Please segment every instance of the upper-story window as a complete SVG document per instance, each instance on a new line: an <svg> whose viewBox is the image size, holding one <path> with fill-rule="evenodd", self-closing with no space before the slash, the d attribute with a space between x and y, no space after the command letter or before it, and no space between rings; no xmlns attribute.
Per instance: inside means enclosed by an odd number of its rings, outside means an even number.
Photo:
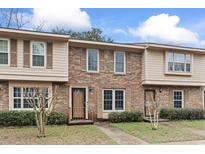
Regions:
<svg viewBox="0 0 205 154"><path fill-rule="evenodd" d="M171 72L180 72L189 73L191 72L192 62L192 55L190 54L178 53L172 52L168 52L168 71Z"/></svg>
<svg viewBox="0 0 205 154"><path fill-rule="evenodd" d="M123 52L116 51L114 54L114 59L115 57L114 63L115 61L114 70L115 68L114 72L118 74L125 74L125 53Z"/></svg>
<svg viewBox="0 0 205 154"><path fill-rule="evenodd" d="M32 42L32 66L35 67L45 67L45 62L46 58L45 53L46 55L46 49L45 49L46 47L44 42Z"/></svg>
<svg viewBox="0 0 205 154"><path fill-rule="evenodd" d="M8 65L9 63L9 40L5 39L0 39L0 65Z"/></svg>
<svg viewBox="0 0 205 154"><path fill-rule="evenodd" d="M99 51L96 49L88 49L87 52L87 71L90 72L99 72Z"/></svg>

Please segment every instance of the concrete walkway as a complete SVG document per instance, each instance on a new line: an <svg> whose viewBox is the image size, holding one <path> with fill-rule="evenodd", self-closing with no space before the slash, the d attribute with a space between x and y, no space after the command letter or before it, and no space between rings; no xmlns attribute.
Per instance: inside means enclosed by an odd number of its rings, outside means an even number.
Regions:
<svg viewBox="0 0 205 154"><path fill-rule="evenodd" d="M96 124L96 126L112 139L118 144L123 145L143 145L148 144L148 143L138 138L128 134L124 132L119 129L111 127L110 127L108 123L98 123L100 124Z"/></svg>

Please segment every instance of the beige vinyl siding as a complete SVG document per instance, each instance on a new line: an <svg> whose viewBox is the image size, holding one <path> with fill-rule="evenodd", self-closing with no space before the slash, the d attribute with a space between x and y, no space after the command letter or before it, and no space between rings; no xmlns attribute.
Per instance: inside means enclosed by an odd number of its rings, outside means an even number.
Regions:
<svg viewBox="0 0 205 154"><path fill-rule="evenodd" d="M23 62L23 66L26 68L30 68L31 67L30 64L30 43L32 43L28 40L24 40L23 43L23 58L24 56ZM20 43L19 46L21 45Z"/></svg>
<svg viewBox="0 0 205 154"><path fill-rule="evenodd" d="M148 84L149 83L163 84L178 85L176 84L185 85L194 85L198 86L201 85L205 85L205 55L201 54L198 54L194 53L193 56L193 71L191 75L169 75L164 72L166 71L165 64L166 64L165 59L165 55L166 51L153 51L149 50L144 54L146 54L145 63L145 70L144 83Z"/></svg>
<svg viewBox="0 0 205 154"><path fill-rule="evenodd" d="M40 68L25 68L23 67L24 59L24 53L23 48L24 50L23 40L18 40L17 43L17 49L18 53L17 58L18 59L17 66L19 67L12 68L14 67L5 66L1 67L1 70L0 79L5 79L14 80L18 79L19 80L25 80L44 81L68 81L68 43L66 42L53 42L53 64L52 69Z"/></svg>
<svg viewBox="0 0 205 154"><path fill-rule="evenodd" d="M24 55L23 48L24 48L23 45L23 40L17 40L17 50L18 52L17 57L18 61L17 59L17 64L18 68L23 68L24 63L24 59L22 58L24 58L23 53ZM21 51L23 52L20 52Z"/></svg>

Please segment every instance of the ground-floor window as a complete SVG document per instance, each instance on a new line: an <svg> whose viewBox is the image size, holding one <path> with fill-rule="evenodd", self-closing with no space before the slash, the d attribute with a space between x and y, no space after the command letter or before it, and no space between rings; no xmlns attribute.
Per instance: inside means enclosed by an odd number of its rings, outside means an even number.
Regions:
<svg viewBox="0 0 205 154"><path fill-rule="evenodd" d="M28 98L28 93L30 93L31 94L30 96L35 96L33 95L32 94L34 94L34 91L38 91L40 89L38 88L34 88L28 87L30 88L22 87L13 87L13 92L12 103L13 109L31 109L32 107L32 106L28 101L29 97ZM42 92L43 94L46 98L46 102L49 102L48 101L48 88L43 88ZM38 101L39 101L38 97L35 97L36 104L38 107ZM46 107L48 107L48 104L46 103Z"/></svg>
<svg viewBox="0 0 205 154"><path fill-rule="evenodd" d="M173 102L174 108L183 108L183 105L184 101L183 103L184 99L183 97L184 93L183 95L183 90L174 90L173 93Z"/></svg>
<svg viewBox="0 0 205 154"><path fill-rule="evenodd" d="M103 92L103 110L106 111L122 111L124 110L124 106L125 98L124 99L125 91L123 90L117 89L113 90L115 89L104 89Z"/></svg>

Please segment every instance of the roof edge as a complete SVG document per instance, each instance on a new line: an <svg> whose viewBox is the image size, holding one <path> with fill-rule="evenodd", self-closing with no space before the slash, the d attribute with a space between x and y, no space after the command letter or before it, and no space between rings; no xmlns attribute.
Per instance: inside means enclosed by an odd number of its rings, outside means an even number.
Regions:
<svg viewBox="0 0 205 154"><path fill-rule="evenodd" d="M201 48L187 47L183 46L171 45L166 44L154 43L135 43L131 45L135 45L134 44L143 46L147 48L148 47L156 47L161 48L176 49L181 50L192 51L205 52L205 48Z"/></svg>
<svg viewBox="0 0 205 154"><path fill-rule="evenodd" d="M58 37L68 39L70 38L70 35L61 34L57 34L48 32L40 32L29 30L22 29L18 29L6 28L0 27L0 32L5 32L18 33L20 34L24 33L22 34L34 35L43 36Z"/></svg>
<svg viewBox="0 0 205 154"><path fill-rule="evenodd" d="M143 46L131 45L120 43L112 42L114 43L110 42L104 42L96 41L82 40L73 39L69 39L69 42L78 43L90 44L103 45L112 46L125 47L132 48L141 49L145 49L145 47Z"/></svg>

